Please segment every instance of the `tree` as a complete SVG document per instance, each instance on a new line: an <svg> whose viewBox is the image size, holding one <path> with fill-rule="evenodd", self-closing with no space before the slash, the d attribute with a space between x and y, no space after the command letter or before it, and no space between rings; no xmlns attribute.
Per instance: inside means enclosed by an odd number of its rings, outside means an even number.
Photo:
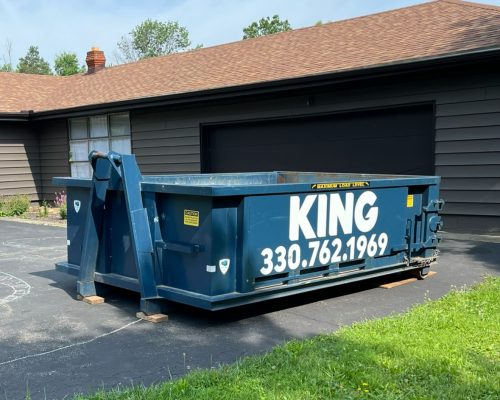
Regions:
<svg viewBox="0 0 500 400"><path fill-rule="evenodd" d="M72 75L85 72L85 66L79 66L77 55L75 53L67 52L63 52L60 54L56 55L54 62L54 69L57 75L64 76Z"/></svg>
<svg viewBox="0 0 500 400"><path fill-rule="evenodd" d="M3 64L1 65L0 66L0 72L13 72L12 61L11 55L12 51L12 42L10 39L6 39L5 46L7 54L8 55L2 55L3 60Z"/></svg>
<svg viewBox="0 0 500 400"><path fill-rule="evenodd" d="M190 46L189 33L185 27L181 26L175 21L170 21L164 22L148 19L135 27L127 36L123 36L117 44L118 52L115 52L115 57L118 63L135 61L142 59L178 52L186 49Z"/></svg>
<svg viewBox="0 0 500 400"><path fill-rule="evenodd" d="M25 57L19 58L19 62L17 66L16 71L22 73L51 75L52 73L48 62L47 62L41 57L39 53L38 46L30 46L27 53Z"/></svg>
<svg viewBox="0 0 500 400"><path fill-rule="evenodd" d="M13 72L13 69L11 64L9 63L5 63L2 65L0 65L0 72Z"/></svg>
<svg viewBox="0 0 500 400"><path fill-rule="evenodd" d="M288 20L281 20L278 15L274 15L271 20L271 17L261 18L258 22L254 22L247 27L243 29L243 39L248 39L272 34L291 30L292 28Z"/></svg>

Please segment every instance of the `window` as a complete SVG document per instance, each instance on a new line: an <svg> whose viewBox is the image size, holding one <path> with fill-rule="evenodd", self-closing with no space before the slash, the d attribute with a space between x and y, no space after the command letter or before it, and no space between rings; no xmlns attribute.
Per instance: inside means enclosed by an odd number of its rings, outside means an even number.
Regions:
<svg viewBox="0 0 500 400"><path fill-rule="evenodd" d="M131 154L130 128L129 113L119 113L117 114L103 115L80 118L74 118L69 120L70 152L69 160L71 167L71 175L74 177L92 177L92 172L88 159L89 151L96 150L103 152L114 151L127 154Z"/></svg>

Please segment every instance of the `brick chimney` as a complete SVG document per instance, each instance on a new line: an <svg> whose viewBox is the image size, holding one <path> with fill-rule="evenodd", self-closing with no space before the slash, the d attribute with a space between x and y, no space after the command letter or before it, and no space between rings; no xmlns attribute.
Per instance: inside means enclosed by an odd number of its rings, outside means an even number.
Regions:
<svg viewBox="0 0 500 400"><path fill-rule="evenodd" d="M87 51L86 61L88 68L87 74L91 74L105 68L105 63L106 59L103 52L97 47L92 47L88 53Z"/></svg>

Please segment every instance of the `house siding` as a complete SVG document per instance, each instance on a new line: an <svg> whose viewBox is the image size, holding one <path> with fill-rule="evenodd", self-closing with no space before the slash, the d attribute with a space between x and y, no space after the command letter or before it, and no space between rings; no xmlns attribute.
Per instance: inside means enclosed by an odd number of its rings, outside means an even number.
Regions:
<svg viewBox="0 0 500 400"><path fill-rule="evenodd" d="M44 121L39 123L37 131L39 137L40 149L40 177L42 188L40 195L40 199L50 201L54 200L56 191L61 191L65 189L52 185L52 178L55 176L70 176L69 155L69 150L68 127L66 119L58 119L56 120Z"/></svg>
<svg viewBox="0 0 500 400"><path fill-rule="evenodd" d="M132 148L144 174L185 173L201 171L201 155L200 136L204 125L303 116L307 116L426 103L434 104L435 122L435 174L442 177L441 195L447 203L444 212L446 221L453 229L462 226L483 228L488 231L500 230L500 90L499 61L411 74L367 80L361 83L304 89L299 91L291 91L264 97L256 97L175 109L165 107L131 112Z"/></svg>
<svg viewBox="0 0 500 400"><path fill-rule="evenodd" d="M32 128L32 125L26 122L0 122L0 196L8 196L18 194L26 194L33 201L38 200L41 189L41 172L38 137Z"/></svg>
<svg viewBox="0 0 500 400"><path fill-rule="evenodd" d="M136 157L142 173L147 174L184 173L200 172L200 140L199 128L194 120L189 120L185 123L181 121L176 121L175 113L171 115L165 115L165 112L133 112L131 116L131 140L132 150Z"/></svg>

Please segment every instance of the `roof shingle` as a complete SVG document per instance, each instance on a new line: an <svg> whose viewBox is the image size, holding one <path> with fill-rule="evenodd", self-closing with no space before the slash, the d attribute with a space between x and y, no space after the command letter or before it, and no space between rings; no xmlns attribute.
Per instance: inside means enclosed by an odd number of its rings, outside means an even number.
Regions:
<svg viewBox="0 0 500 400"><path fill-rule="evenodd" d="M120 101L200 91L344 71L398 63L478 50L500 47L500 7L454 0L439 0L431 2L362 17L355 18L197 50L148 59L132 63L107 68L92 74L84 74L67 77L41 76L10 73L0 73L0 112L18 112L22 110L44 111L110 103Z"/></svg>

